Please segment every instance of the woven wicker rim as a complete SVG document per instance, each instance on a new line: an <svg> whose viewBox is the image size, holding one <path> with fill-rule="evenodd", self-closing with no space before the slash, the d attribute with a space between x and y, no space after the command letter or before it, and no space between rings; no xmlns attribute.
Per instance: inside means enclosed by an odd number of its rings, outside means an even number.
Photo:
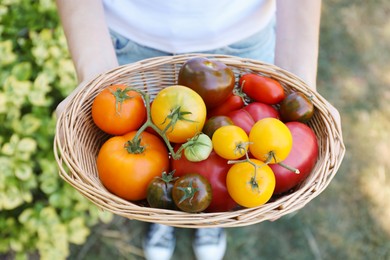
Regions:
<svg viewBox="0 0 390 260"><path fill-rule="evenodd" d="M294 75L276 66L253 60L224 55L188 54L182 55L157 57L118 67L100 75L83 86L81 90L71 99L58 119L56 129L54 144L54 153L59 169L59 175L85 197L102 209L130 219L164 224L179 227L195 228L208 227L231 227L246 226L268 220L274 220L300 209L317 196L327 187L335 175L341 163L345 153L340 122L331 115L329 103L318 93L312 90L300 79ZM188 213L179 211L158 209L138 205L120 198L107 191L99 180L96 168L96 158L99 148L108 136L96 128L91 117L91 107L93 99L102 89L111 84L126 84L147 91L153 97L162 88L176 84L178 71L183 63L188 59L197 56L202 56L222 61L234 70L236 77L247 72L252 72L264 74L281 82L286 91L299 91L312 96L315 109L315 114L309 125L316 134L320 148L318 160L314 169L305 181L291 193L280 197L256 208L250 208L229 212L207 213Z"/></svg>

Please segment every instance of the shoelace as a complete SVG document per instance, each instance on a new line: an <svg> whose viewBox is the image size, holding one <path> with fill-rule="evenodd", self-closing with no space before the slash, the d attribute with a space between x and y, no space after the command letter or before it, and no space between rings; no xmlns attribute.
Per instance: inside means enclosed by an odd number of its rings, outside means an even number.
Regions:
<svg viewBox="0 0 390 260"><path fill-rule="evenodd" d="M222 233L223 232L221 228L201 228L203 229L198 229L196 232L196 238L195 243L199 245L206 244L218 244L221 237Z"/></svg>
<svg viewBox="0 0 390 260"><path fill-rule="evenodd" d="M174 239L173 231L173 227L167 226L165 225L153 224L150 231L149 235L149 239L148 243L152 245L159 245L167 247L171 244Z"/></svg>

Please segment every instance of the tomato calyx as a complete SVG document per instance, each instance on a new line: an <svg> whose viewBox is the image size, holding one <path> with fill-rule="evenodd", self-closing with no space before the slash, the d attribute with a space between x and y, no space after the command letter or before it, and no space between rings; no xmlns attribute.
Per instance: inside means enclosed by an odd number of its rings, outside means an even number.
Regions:
<svg viewBox="0 0 390 260"><path fill-rule="evenodd" d="M245 154L243 153L247 154L248 150L248 148L249 142L238 142L236 145L234 152L236 154Z"/></svg>
<svg viewBox="0 0 390 260"><path fill-rule="evenodd" d="M174 182L175 181L179 178L178 177L174 177L175 170L172 170L172 171L168 173L164 171L161 176L160 178L159 176L160 179L166 183Z"/></svg>
<svg viewBox="0 0 390 260"><path fill-rule="evenodd" d="M172 131L173 131L175 124L180 120L186 121L189 122L196 122L192 120L190 120L184 117L186 115L192 114L191 112L187 111L181 111L181 106L179 106L171 110L170 114L165 119L162 123L163 125L169 118L170 122L167 125L162 132L163 133L165 134L170 128L171 130Z"/></svg>
<svg viewBox="0 0 390 260"><path fill-rule="evenodd" d="M123 102L127 100L133 98L127 94L132 89L128 87L127 87L123 89L118 88L114 91L111 91L112 94L115 98L115 105L116 113L119 114L120 114L122 107Z"/></svg>
<svg viewBox="0 0 390 260"><path fill-rule="evenodd" d="M124 147L127 151L128 153L135 154L140 154L144 152L145 150L145 146L142 146L141 143L141 139L142 138L138 137L131 140L129 140L125 143Z"/></svg>
<svg viewBox="0 0 390 260"><path fill-rule="evenodd" d="M181 190L183 192L183 196L181 198L178 203L180 204L187 199L189 199L189 203L190 205L192 204L192 200L196 193L197 192L199 191L199 188L193 187L193 181L191 180L188 185L189 186L183 187L177 187L177 189Z"/></svg>

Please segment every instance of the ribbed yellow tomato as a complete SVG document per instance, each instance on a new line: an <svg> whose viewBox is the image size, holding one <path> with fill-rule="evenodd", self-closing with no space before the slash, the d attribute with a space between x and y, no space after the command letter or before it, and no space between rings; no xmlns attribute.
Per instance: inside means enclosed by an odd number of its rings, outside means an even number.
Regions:
<svg viewBox="0 0 390 260"><path fill-rule="evenodd" d="M153 122L160 130L164 131L170 142L177 143L184 143L188 139L193 137L202 130L206 119L206 106L201 96L191 89L187 87L179 85L175 85L163 89L157 94L151 105L151 117Z"/></svg>

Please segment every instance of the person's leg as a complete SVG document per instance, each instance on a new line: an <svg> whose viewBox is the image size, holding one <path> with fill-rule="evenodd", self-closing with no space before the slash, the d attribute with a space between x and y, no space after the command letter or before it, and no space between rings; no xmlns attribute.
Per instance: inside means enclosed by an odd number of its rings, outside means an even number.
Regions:
<svg viewBox="0 0 390 260"><path fill-rule="evenodd" d="M168 260L172 257L175 247L176 240L174 233L174 227L158 224L150 224L147 234L144 238L143 243L143 248L146 260Z"/></svg>
<svg viewBox="0 0 390 260"><path fill-rule="evenodd" d="M222 228L200 228L202 229L197 229L195 233L195 237L193 243L193 247L196 259L203 260L221 260L225 254L227 244L226 231Z"/></svg>

